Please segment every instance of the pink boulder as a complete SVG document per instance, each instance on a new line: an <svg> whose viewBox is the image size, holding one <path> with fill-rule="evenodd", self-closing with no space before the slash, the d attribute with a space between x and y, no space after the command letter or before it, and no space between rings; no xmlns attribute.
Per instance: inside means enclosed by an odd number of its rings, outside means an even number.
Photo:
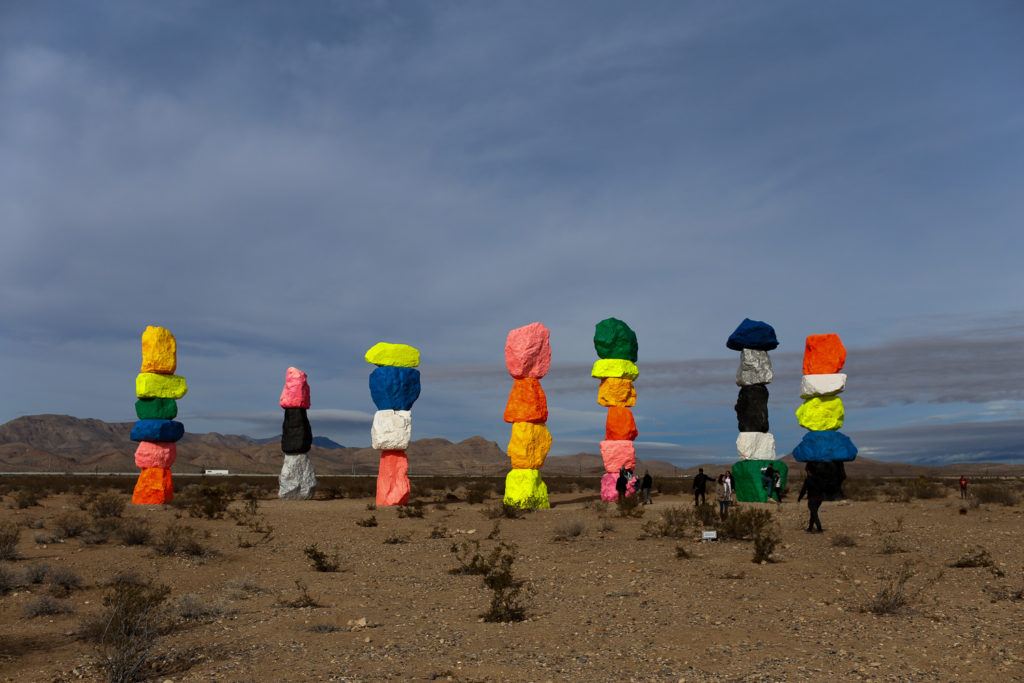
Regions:
<svg viewBox="0 0 1024 683"><path fill-rule="evenodd" d="M376 506L389 506L404 505L408 502L410 494L410 483L408 477L408 460L404 451L396 450L383 450L381 455L376 494Z"/></svg>
<svg viewBox="0 0 1024 683"><path fill-rule="evenodd" d="M534 378L539 379L545 376L551 367L550 330L538 321L525 326L513 329L508 334L505 347L505 355L507 370L514 379Z"/></svg>
<svg viewBox="0 0 1024 683"><path fill-rule="evenodd" d="M601 480L601 500L607 502L615 502L618 498L618 494L616 488L616 482L618 477L617 473L605 473Z"/></svg>
<svg viewBox="0 0 1024 683"><path fill-rule="evenodd" d="M627 440L606 440L600 442L600 449L606 472L617 474L622 467L628 470L635 470L636 460L635 450L633 441Z"/></svg>
<svg viewBox="0 0 1024 683"><path fill-rule="evenodd" d="M176 444L172 442L155 442L141 441L135 452L135 465L141 469L156 468L170 468L176 460Z"/></svg>
<svg viewBox="0 0 1024 683"><path fill-rule="evenodd" d="M308 409L310 406L310 391L306 373L294 367L289 367L286 372L286 378L284 387L280 396L279 403L281 408L299 408Z"/></svg>

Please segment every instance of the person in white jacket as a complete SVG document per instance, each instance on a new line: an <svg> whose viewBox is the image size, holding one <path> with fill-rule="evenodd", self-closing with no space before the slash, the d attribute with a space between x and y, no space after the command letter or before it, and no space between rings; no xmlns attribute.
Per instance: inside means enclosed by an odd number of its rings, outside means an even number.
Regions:
<svg viewBox="0 0 1024 683"><path fill-rule="evenodd" d="M719 505L720 518L725 519L727 516L729 506L732 500L732 493L731 478L724 474L720 474L717 479L717 486L716 493Z"/></svg>

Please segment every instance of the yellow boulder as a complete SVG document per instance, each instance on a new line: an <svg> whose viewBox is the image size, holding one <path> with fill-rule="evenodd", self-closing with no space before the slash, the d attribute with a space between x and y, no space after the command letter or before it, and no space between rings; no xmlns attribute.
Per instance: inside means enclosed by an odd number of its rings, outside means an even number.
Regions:
<svg viewBox="0 0 1024 683"><path fill-rule="evenodd" d="M814 397L804 402L795 412L799 424L806 429L813 431L831 431L840 429L844 422L844 406L841 398L837 396L829 397Z"/></svg>
<svg viewBox="0 0 1024 683"><path fill-rule="evenodd" d="M141 336L142 356L141 373L173 374L176 369L176 341L174 336L167 328L156 326L147 326Z"/></svg>
<svg viewBox="0 0 1024 683"><path fill-rule="evenodd" d="M365 353L365 360L370 363L379 366L416 368L420 365L420 353L418 349L409 345L396 343L378 342Z"/></svg>
<svg viewBox="0 0 1024 683"><path fill-rule="evenodd" d="M550 508L547 488L540 475L539 471L535 469L513 469L507 474L503 501L505 505L528 509Z"/></svg>
<svg viewBox="0 0 1024 683"><path fill-rule="evenodd" d="M633 407L636 403L637 395L632 380L621 378L606 378L601 381L598 393L597 401L599 405L610 407Z"/></svg>
<svg viewBox="0 0 1024 683"><path fill-rule="evenodd" d="M180 376L151 373L145 372L136 376L136 394L138 398L158 398L181 399L187 392L187 384L185 378Z"/></svg>
<svg viewBox="0 0 1024 683"><path fill-rule="evenodd" d="M637 379L639 372L637 365L631 361L622 359L600 359L594 363L592 370L592 377L597 378L623 378L631 380Z"/></svg>
<svg viewBox="0 0 1024 683"><path fill-rule="evenodd" d="M518 469L539 469L543 464L552 444L552 437L545 424L518 422L513 424L507 452L512 462L512 467Z"/></svg>

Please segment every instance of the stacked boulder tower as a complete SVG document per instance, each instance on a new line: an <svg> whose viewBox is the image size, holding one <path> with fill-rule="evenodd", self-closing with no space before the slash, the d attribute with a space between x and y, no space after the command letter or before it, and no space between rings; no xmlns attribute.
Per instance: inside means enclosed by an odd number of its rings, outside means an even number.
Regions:
<svg viewBox="0 0 1024 683"><path fill-rule="evenodd" d="M601 499L607 502L614 501L618 498L616 483L621 468L631 471L637 466L634 442L639 433L631 409L636 404L637 396L633 381L638 378L639 372L636 362L638 357L638 346L636 334L625 322L615 318L608 318L597 323L593 340L598 359L592 367L592 377L600 380L597 402L608 409L605 430L605 439L599 444L605 472L601 480ZM634 478L627 493L635 493L636 487Z"/></svg>
<svg viewBox="0 0 1024 683"><path fill-rule="evenodd" d="M371 431L372 448L381 450L381 455L376 492L376 505L381 506L404 505L408 502L411 490L408 475L408 462L406 451L411 439L411 408L420 395L420 350L408 345L383 342L378 342L365 353L365 361L377 366L369 375L369 389L377 411L374 416Z"/></svg>
<svg viewBox="0 0 1024 683"><path fill-rule="evenodd" d="M732 467L736 499L741 502L765 502L771 497L770 486L766 486L766 481L774 477L765 477L769 467L779 474L784 489L788 476L788 466L776 457L775 437L770 430L768 411L769 392L767 386L775 377L768 352L777 348L779 344L774 328L766 322L744 319L727 340L726 347L740 353L740 364L736 374L736 384L739 388L735 409L739 432L736 443L739 460Z"/></svg>
<svg viewBox="0 0 1024 683"><path fill-rule="evenodd" d="M317 483L314 471L308 454L311 448L313 438L307 411L310 407L310 390L306 373L294 367L289 367L286 372L285 384L280 396L279 405L285 412L282 428L281 447L284 459L279 479L279 498L284 499L309 500L314 494Z"/></svg>
<svg viewBox="0 0 1024 683"><path fill-rule="evenodd" d="M504 421L512 425L510 440L506 451L511 461L512 469L507 473L503 501L505 505L528 509L550 508L547 488L540 475L540 470L552 446L552 437L546 425L548 414L546 397L540 382L550 369L551 360L550 331L539 321L509 331L504 350L507 370L514 380L503 415Z"/></svg>
<svg viewBox="0 0 1024 683"><path fill-rule="evenodd" d="M177 375L176 338L167 328L148 325L141 335L142 361L139 373L136 378L136 412L138 419L131 430L130 439L138 443L134 461L141 471L132 496L133 504L167 504L173 499L173 486L171 468L176 459L176 444L184 435L184 425L174 420L177 415L177 401L188 392L185 378Z"/></svg>
<svg viewBox="0 0 1024 683"><path fill-rule="evenodd" d="M808 468L821 478L827 498L842 497L842 484L845 477L844 463L855 459L858 451L851 439L838 430L844 425L845 413L843 402L839 395L846 387L847 375L841 372L845 364L846 350L838 334L831 333L811 335L806 338L800 394L804 401L795 411L798 423L808 431L793 452L794 460L808 464Z"/></svg>

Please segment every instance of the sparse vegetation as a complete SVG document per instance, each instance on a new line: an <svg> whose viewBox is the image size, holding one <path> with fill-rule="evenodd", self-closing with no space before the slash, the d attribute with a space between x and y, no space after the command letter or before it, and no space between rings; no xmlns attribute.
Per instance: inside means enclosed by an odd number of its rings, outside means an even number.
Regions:
<svg viewBox="0 0 1024 683"><path fill-rule="evenodd" d="M340 565L339 553L335 550L332 554L328 554L319 549L318 545L314 543L305 547L304 553L310 561L317 572L325 572L330 573L339 571Z"/></svg>
<svg viewBox="0 0 1024 683"><path fill-rule="evenodd" d="M202 483L190 485L180 494L176 496L172 504L177 507L186 509L193 518L215 519L222 519L227 512L232 501L232 493L226 485L222 484L214 485Z"/></svg>
<svg viewBox="0 0 1024 683"><path fill-rule="evenodd" d="M50 566L45 563L38 563L26 567L24 574L25 582L31 585L38 585L43 583L49 574L50 570Z"/></svg>
<svg viewBox="0 0 1024 683"><path fill-rule="evenodd" d="M839 533L832 536L831 545L834 547L848 548L849 547L857 547L857 542L851 535L843 533Z"/></svg>
<svg viewBox="0 0 1024 683"><path fill-rule="evenodd" d="M14 573L3 566L0 566L0 595L5 595L11 592L18 587L18 582Z"/></svg>
<svg viewBox="0 0 1024 683"><path fill-rule="evenodd" d="M400 518L409 518L420 519L424 518L425 512L422 505L407 505L397 507L397 516Z"/></svg>
<svg viewBox="0 0 1024 683"><path fill-rule="evenodd" d="M586 527L582 521L578 520L565 520L555 524L553 537L555 541L568 541L578 538L584 534Z"/></svg>
<svg viewBox="0 0 1024 683"><path fill-rule="evenodd" d="M18 558L17 544L20 536L20 529L14 522L5 522L0 525L0 560L14 560Z"/></svg>
<svg viewBox="0 0 1024 683"><path fill-rule="evenodd" d="M1007 485L1003 484L983 484L972 487L972 495L979 503L988 504L997 504L1007 506L1015 506L1019 501L1019 497L1017 493Z"/></svg>
<svg viewBox="0 0 1024 683"><path fill-rule="evenodd" d="M493 491L493 485L484 480L474 482L467 487L466 498L466 502L472 505L480 504L489 499Z"/></svg>
<svg viewBox="0 0 1024 683"><path fill-rule="evenodd" d="M633 495L629 496L621 496L616 502L617 515L622 518L639 518L644 515L645 509L641 503L639 495Z"/></svg>
<svg viewBox="0 0 1024 683"><path fill-rule="evenodd" d="M893 573L883 575L879 588L874 594L869 595L861 607L862 611L882 616L896 614L917 600L927 583L923 583L917 590L912 590L908 583L917 574L909 563L905 563Z"/></svg>
<svg viewBox="0 0 1024 683"><path fill-rule="evenodd" d="M369 528L378 526L378 522L374 514L369 516L370 517L363 518L356 521L356 525L362 527Z"/></svg>
<svg viewBox="0 0 1024 683"><path fill-rule="evenodd" d="M675 555L676 559L692 559L692 554L681 544L677 544L675 548Z"/></svg>
<svg viewBox="0 0 1024 683"><path fill-rule="evenodd" d="M279 597L279 603L281 606L299 609L304 608L317 608L321 606L320 603L309 594L308 587L303 581L296 579L295 583L297 594L295 598L288 600Z"/></svg>
<svg viewBox="0 0 1024 683"><path fill-rule="evenodd" d="M429 539L445 539L449 537L449 533L447 527L440 525L438 525L433 527L429 535Z"/></svg>
<svg viewBox="0 0 1024 683"><path fill-rule="evenodd" d="M224 616L225 612L224 608L209 602L195 594L185 594L178 598L174 611L178 618L187 622L204 622L213 621Z"/></svg>
<svg viewBox="0 0 1024 683"><path fill-rule="evenodd" d="M898 554L907 552L907 550L895 536L889 535L885 535L881 540L879 552L884 555Z"/></svg>
<svg viewBox="0 0 1024 683"><path fill-rule="evenodd" d="M522 519L528 511L519 507L507 505L502 502L498 501L482 509L482 514L489 519Z"/></svg>
<svg viewBox="0 0 1024 683"><path fill-rule="evenodd" d="M53 521L52 526L54 532L63 538L74 538L79 536L89 528L90 520L83 514L79 512L65 512L56 516Z"/></svg>
<svg viewBox="0 0 1024 683"><path fill-rule="evenodd" d="M679 539L689 536L695 521L694 514L691 508L680 506L673 506L662 510L657 518L646 521L643 526L644 533L651 536Z"/></svg>
<svg viewBox="0 0 1024 683"><path fill-rule="evenodd" d="M727 517L718 524L718 532L721 537L739 540L754 539L761 529L771 524L773 520L772 513L767 509L747 507L736 505L730 511Z"/></svg>
<svg viewBox="0 0 1024 683"><path fill-rule="evenodd" d="M756 531L753 538L754 548L752 562L757 563L766 563L775 561L774 554L775 547L781 540L777 525L771 524L765 524Z"/></svg>
<svg viewBox="0 0 1024 683"><path fill-rule="evenodd" d="M16 490L12 495L13 506L17 509L25 509L41 505L40 501L43 497L39 491L27 488Z"/></svg>
<svg viewBox="0 0 1024 683"><path fill-rule="evenodd" d="M109 490L95 493L83 499L82 509L87 511L93 518L98 519L120 518L124 511L127 501L127 497L117 492Z"/></svg>
<svg viewBox="0 0 1024 683"><path fill-rule="evenodd" d="M152 537L152 530L148 522L142 518L134 517L127 517L122 520L118 528L116 533L121 542L128 546L132 546L145 545L149 543Z"/></svg>
<svg viewBox="0 0 1024 683"><path fill-rule="evenodd" d="M59 566L49 569L47 576L47 580L50 587L49 589L52 595L56 597L67 597L74 590L79 589L83 586L81 577L68 567Z"/></svg>
<svg viewBox="0 0 1024 683"><path fill-rule="evenodd" d="M175 523L168 526L156 537L153 546L157 554L165 556L178 555L190 557L204 557L212 552L201 543L196 530L192 527Z"/></svg>
<svg viewBox="0 0 1024 683"><path fill-rule="evenodd" d="M401 533L393 533L386 537L383 541L384 544L395 545L408 543L410 539L410 535Z"/></svg>
<svg viewBox="0 0 1024 683"><path fill-rule="evenodd" d="M485 559L480 553L480 542L476 540L466 540L459 543L452 544L449 551L454 554L459 566L451 570L450 573L457 574L473 575L486 573L487 569L487 564Z"/></svg>
<svg viewBox="0 0 1024 683"><path fill-rule="evenodd" d="M51 616L71 613L73 609L71 605L64 601L57 600L48 595L42 595L31 600L23 607L23 615L27 618L35 618L43 616Z"/></svg>
<svg viewBox="0 0 1024 683"><path fill-rule="evenodd" d="M486 571L483 577L484 585L492 591L492 599L488 609L482 616L486 622L507 622L522 621L525 617L525 606L523 605L521 593L525 582L514 577L512 569L515 558L515 546L499 542L488 558Z"/></svg>
<svg viewBox="0 0 1024 683"><path fill-rule="evenodd" d="M976 546L948 565L950 568L989 568L997 576L1003 576L1004 572L998 567L987 550L981 546Z"/></svg>

